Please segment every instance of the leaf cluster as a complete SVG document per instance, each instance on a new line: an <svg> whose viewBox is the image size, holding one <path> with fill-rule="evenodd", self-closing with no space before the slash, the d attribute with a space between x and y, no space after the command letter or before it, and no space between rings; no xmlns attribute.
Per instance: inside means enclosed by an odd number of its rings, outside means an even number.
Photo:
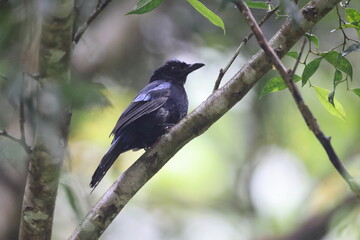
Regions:
<svg viewBox="0 0 360 240"><path fill-rule="evenodd" d="M304 61L299 60L300 52L294 51L287 52L287 56L295 59L304 65L304 67L301 76L294 74L293 82L297 82L301 80L303 88L308 83L315 91L318 98L328 112L344 120L346 115L343 106L335 97L336 87L340 84L346 82L348 87L348 90L351 91L360 97L360 88L349 89L349 80L352 81L354 77L353 74L353 64L345 57L351 53L354 53L360 50L360 44L359 40L349 39L344 32L344 43L337 47L329 51L319 52L319 38L314 34L310 33L306 33L305 36L309 42L309 47ZM318 71L320 66L324 61L333 66L334 70L333 77L332 76L333 89L329 90L312 84L310 80L314 74ZM356 30L360 38L360 13L356 9L350 8L345 9L346 18L348 22L341 25L336 29L332 30L331 32L342 29L350 28ZM276 76L267 82L260 95L261 97L268 93L280 91L287 88L280 76ZM316 57L310 61L307 61L310 55L310 54ZM341 51L334 50L339 47L344 47ZM347 44L347 40L351 40L352 44ZM311 50L313 45L316 49L316 51Z"/></svg>
<svg viewBox="0 0 360 240"><path fill-rule="evenodd" d="M224 31L224 35L226 31L224 23L220 17L213 12L198 0L187 0L188 3L197 11L214 25L219 27ZM126 14L141 14L149 12L153 10L159 6L164 0L139 0L139 1L133 9L129 12Z"/></svg>

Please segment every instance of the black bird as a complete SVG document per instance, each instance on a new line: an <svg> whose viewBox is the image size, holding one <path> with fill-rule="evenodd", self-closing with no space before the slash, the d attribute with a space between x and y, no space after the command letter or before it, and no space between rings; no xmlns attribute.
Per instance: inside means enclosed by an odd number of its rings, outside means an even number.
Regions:
<svg viewBox="0 0 360 240"><path fill-rule="evenodd" d="M155 71L151 77L147 86L140 91L140 92L120 116L115 126L110 135L114 135L112 143L109 149L102 159L99 165L93 175L89 186L94 189L121 153L133 149L149 148L168 128L173 126L186 116L188 109L188 101L184 86L188 74L204 66L202 63L189 64L176 60L170 60Z"/></svg>

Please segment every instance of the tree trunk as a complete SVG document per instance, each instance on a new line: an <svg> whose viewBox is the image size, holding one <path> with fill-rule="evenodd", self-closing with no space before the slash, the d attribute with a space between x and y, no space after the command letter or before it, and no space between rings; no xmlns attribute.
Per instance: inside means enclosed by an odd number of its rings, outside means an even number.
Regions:
<svg viewBox="0 0 360 240"><path fill-rule="evenodd" d="M27 91L31 91L35 105L35 111L29 114L33 121L34 141L29 158L28 174L23 202L19 239L29 240L51 239L54 211L60 173L67 144L71 116L70 107L63 103L60 85L70 80L69 64L72 44L74 1L70 0L57 1L31 1L26 3L26 32L23 59L24 71L29 75L37 75L25 78Z"/></svg>

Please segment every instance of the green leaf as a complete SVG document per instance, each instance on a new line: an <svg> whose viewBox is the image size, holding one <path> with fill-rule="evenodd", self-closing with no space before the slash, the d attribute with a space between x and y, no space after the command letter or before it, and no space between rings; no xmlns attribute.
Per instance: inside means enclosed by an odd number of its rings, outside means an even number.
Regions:
<svg viewBox="0 0 360 240"><path fill-rule="evenodd" d="M342 80L342 75L341 71L340 71L336 69L334 76L333 83L335 88Z"/></svg>
<svg viewBox="0 0 360 240"><path fill-rule="evenodd" d="M139 0L139 1L133 9L134 10L132 10L125 15L136 14L141 14L146 13L151 11L160 5L163 0Z"/></svg>
<svg viewBox="0 0 360 240"><path fill-rule="evenodd" d="M308 63L305 67L302 74L302 86L304 86L310 78L317 70L319 67L322 60L321 56L320 58L315 59Z"/></svg>
<svg viewBox="0 0 360 240"><path fill-rule="evenodd" d="M309 40L310 41L317 47L315 48L319 48L319 41L317 36L313 34L309 33L305 33L305 35Z"/></svg>
<svg viewBox="0 0 360 240"><path fill-rule="evenodd" d="M318 98L328 112L333 115L343 120L345 120L346 115L342 105L341 105L339 101L335 98L333 100L334 105L333 105L328 101L328 97L330 93L331 92L327 89L322 88L317 86L313 86Z"/></svg>
<svg viewBox="0 0 360 240"><path fill-rule="evenodd" d="M261 97L268 93L273 92L274 92L286 89L287 87L282 78L283 77L278 76L269 80L263 89L260 95L260 97ZM294 77L294 82L297 82L301 80L301 77L295 74Z"/></svg>
<svg viewBox="0 0 360 240"><path fill-rule="evenodd" d="M340 53L335 51L331 51L327 53L322 53L321 56L322 56L331 64L337 69L345 73L350 76L351 80L353 77L353 69L351 63L344 57L342 57Z"/></svg>
<svg viewBox="0 0 360 240"><path fill-rule="evenodd" d="M335 29L333 29L329 32L334 32L341 29L351 28L355 28L357 31L359 28L360 21L356 21L356 22L349 23L341 25L342 26Z"/></svg>
<svg viewBox="0 0 360 240"><path fill-rule="evenodd" d="M358 88L350 90L353 91L359 98L360 96L360 88Z"/></svg>
<svg viewBox="0 0 360 240"><path fill-rule="evenodd" d="M351 53L351 52L360 51L360 43L355 43L351 45L346 49L342 52L341 51L341 56L343 57Z"/></svg>
<svg viewBox="0 0 360 240"><path fill-rule="evenodd" d="M299 53L295 51L290 51L292 52L288 52L286 55L295 59L297 59L299 55Z"/></svg>
<svg viewBox="0 0 360 240"><path fill-rule="evenodd" d="M268 4L267 6L266 2L252 1L245 1L245 2L249 8L259 9L263 9L268 10ZM273 7L271 4L271 9L272 11Z"/></svg>
<svg viewBox="0 0 360 240"><path fill-rule="evenodd" d="M216 26L217 26L223 29L225 35L225 26L223 22L219 16L218 16L209 9L207 7L197 0L187 0L187 2L191 4L195 9L212 23Z"/></svg>
<svg viewBox="0 0 360 240"><path fill-rule="evenodd" d="M352 28L356 29L359 36L360 38L360 13L356 9L350 8L346 8L346 17L349 23L341 25L341 28L348 28ZM339 28L338 28L334 30L336 30L341 29Z"/></svg>
<svg viewBox="0 0 360 240"><path fill-rule="evenodd" d="M356 9L350 8L346 8L346 17L348 21L348 22L352 23L350 22L360 21L360 14Z"/></svg>
<svg viewBox="0 0 360 240"><path fill-rule="evenodd" d="M360 21L353 21L355 22L351 22L346 24L341 25L342 28L356 28L354 29L359 30L360 26ZM339 27L338 29L340 29Z"/></svg>

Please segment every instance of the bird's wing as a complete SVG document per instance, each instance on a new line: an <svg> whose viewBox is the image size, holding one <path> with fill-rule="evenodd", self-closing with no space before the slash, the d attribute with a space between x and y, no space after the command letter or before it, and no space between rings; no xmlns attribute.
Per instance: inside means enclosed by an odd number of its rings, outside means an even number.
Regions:
<svg viewBox="0 0 360 240"><path fill-rule="evenodd" d="M145 87L135 98L122 114L118 120L116 125L111 133L112 134L116 133L133 122L141 117L154 111L160 108L167 100L170 94L170 83L166 82L154 81Z"/></svg>

